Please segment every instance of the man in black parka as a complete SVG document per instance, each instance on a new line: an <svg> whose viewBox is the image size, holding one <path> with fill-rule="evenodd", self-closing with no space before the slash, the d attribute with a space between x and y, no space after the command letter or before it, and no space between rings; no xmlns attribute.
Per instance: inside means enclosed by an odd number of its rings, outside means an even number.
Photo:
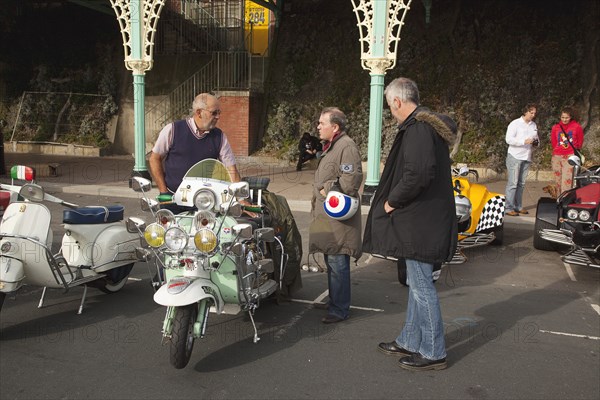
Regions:
<svg viewBox="0 0 600 400"><path fill-rule="evenodd" d="M393 116L399 123L399 130L386 161L379 185L372 202L365 229L363 244L363 252L389 257L406 259L409 289L406 321L403 330L394 341L379 344L378 349L387 354L400 356L400 366L407 369L419 370L442 369L446 367L446 355L443 325L438 296L432 280L433 264L450 260L456 249L457 239L456 215L451 176L451 161L449 155L449 147L456 135L456 124L447 116L434 113L419 105L419 94L417 86L411 79L397 78L387 86L384 93Z"/></svg>

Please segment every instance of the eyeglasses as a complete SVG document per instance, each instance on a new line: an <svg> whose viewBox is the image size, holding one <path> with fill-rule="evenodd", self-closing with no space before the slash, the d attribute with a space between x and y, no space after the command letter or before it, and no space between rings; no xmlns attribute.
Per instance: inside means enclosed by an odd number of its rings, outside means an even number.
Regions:
<svg viewBox="0 0 600 400"><path fill-rule="evenodd" d="M217 116L221 114L221 110L219 109L211 111L212 110L205 109L201 109L207 111L214 117Z"/></svg>

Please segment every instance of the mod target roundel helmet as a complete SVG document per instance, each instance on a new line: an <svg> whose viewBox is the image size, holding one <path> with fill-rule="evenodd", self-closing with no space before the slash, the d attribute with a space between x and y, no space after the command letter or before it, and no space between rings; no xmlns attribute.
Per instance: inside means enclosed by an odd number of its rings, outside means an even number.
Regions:
<svg viewBox="0 0 600 400"><path fill-rule="evenodd" d="M338 220L345 220L351 218L357 211L359 203L357 199L335 190L328 191L328 193L324 203L324 209L327 215L332 218Z"/></svg>

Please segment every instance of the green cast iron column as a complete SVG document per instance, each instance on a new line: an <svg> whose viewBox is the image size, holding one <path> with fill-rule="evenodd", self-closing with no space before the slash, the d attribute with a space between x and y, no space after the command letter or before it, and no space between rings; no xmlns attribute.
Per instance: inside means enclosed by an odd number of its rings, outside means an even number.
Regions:
<svg viewBox="0 0 600 400"><path fill-rule="evenodd" d="M381 149L382 116L383 106L384 78L384 74L370 74L371 78L370 89L370 104L369 127L368 148L367 177L365 182L365 186L377 186L379 182L380 169Z"/></svg>
<svg viewBox="0 0 600 400"><path fill-rule="evenodd" d="M145 109L144 105L145 101L145 78L143 74L133 74L134 96L134 147L135 151L134 155L135 159L135 163L132 176L141 176L149 178L149 174L147 170L145 152Z"/></svg>
<svg viewBox="0 0 600 400"><path fill-rule="evenodd" d="M368 148L367 173L362 199L364 204L370 204L373 195L379 183L380 173L381 145L384 80L385 74L385 69L378 68L372 64L377 64L377 59L386 59L387 33L387 22L388 6L387 1L373 1L373 28L371 47L371 56L375 62L367 62L371 64L370 101L369 128Z"/></svg>
<svg viewBox="0 0 600 400"><path fill-rule="evenodd" d="M134 151L135 164L133 170L132 176L142 176L150 179L146 164L145 153L145 109L144 105L145 101L145 72L133 70L134 98ZM141 11L143 7L144 0L133 0L137 5L131 7L131 51L132 59L141 61L144 57L143 51L144 47L144 36L142 32L144 28L143 24Z"/></svg>

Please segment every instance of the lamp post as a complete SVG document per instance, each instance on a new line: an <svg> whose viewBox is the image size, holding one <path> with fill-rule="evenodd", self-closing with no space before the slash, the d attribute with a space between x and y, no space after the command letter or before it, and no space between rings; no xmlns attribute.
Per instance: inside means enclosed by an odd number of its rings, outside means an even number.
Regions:
<svg viewBox="0 0 600 400"><path fill-rule="evenodd" d="M153 64L153 56L154 36L160 13L166 0L110 0L112 7L115 11L122 35L126 68L133 72L134 98L134 135L135 150L134 154L135 162L132 176L140 176L150 179L146 164L145 153L145 110L144 106L145 98L145 72L151 69Z"/></svg>
<svg viewBox="0 0 600 400"><path fill-rule="evenodd" d="M385 73L389 69L394 68L396 61L397 48L405 16L412 0L352 0L359 27L361 50L361 62L363 69L370 71L371 80L367 170L367 174L362 199L363 204L370 204L372 198L379 183L382 121L384 82Z"/></svg>

